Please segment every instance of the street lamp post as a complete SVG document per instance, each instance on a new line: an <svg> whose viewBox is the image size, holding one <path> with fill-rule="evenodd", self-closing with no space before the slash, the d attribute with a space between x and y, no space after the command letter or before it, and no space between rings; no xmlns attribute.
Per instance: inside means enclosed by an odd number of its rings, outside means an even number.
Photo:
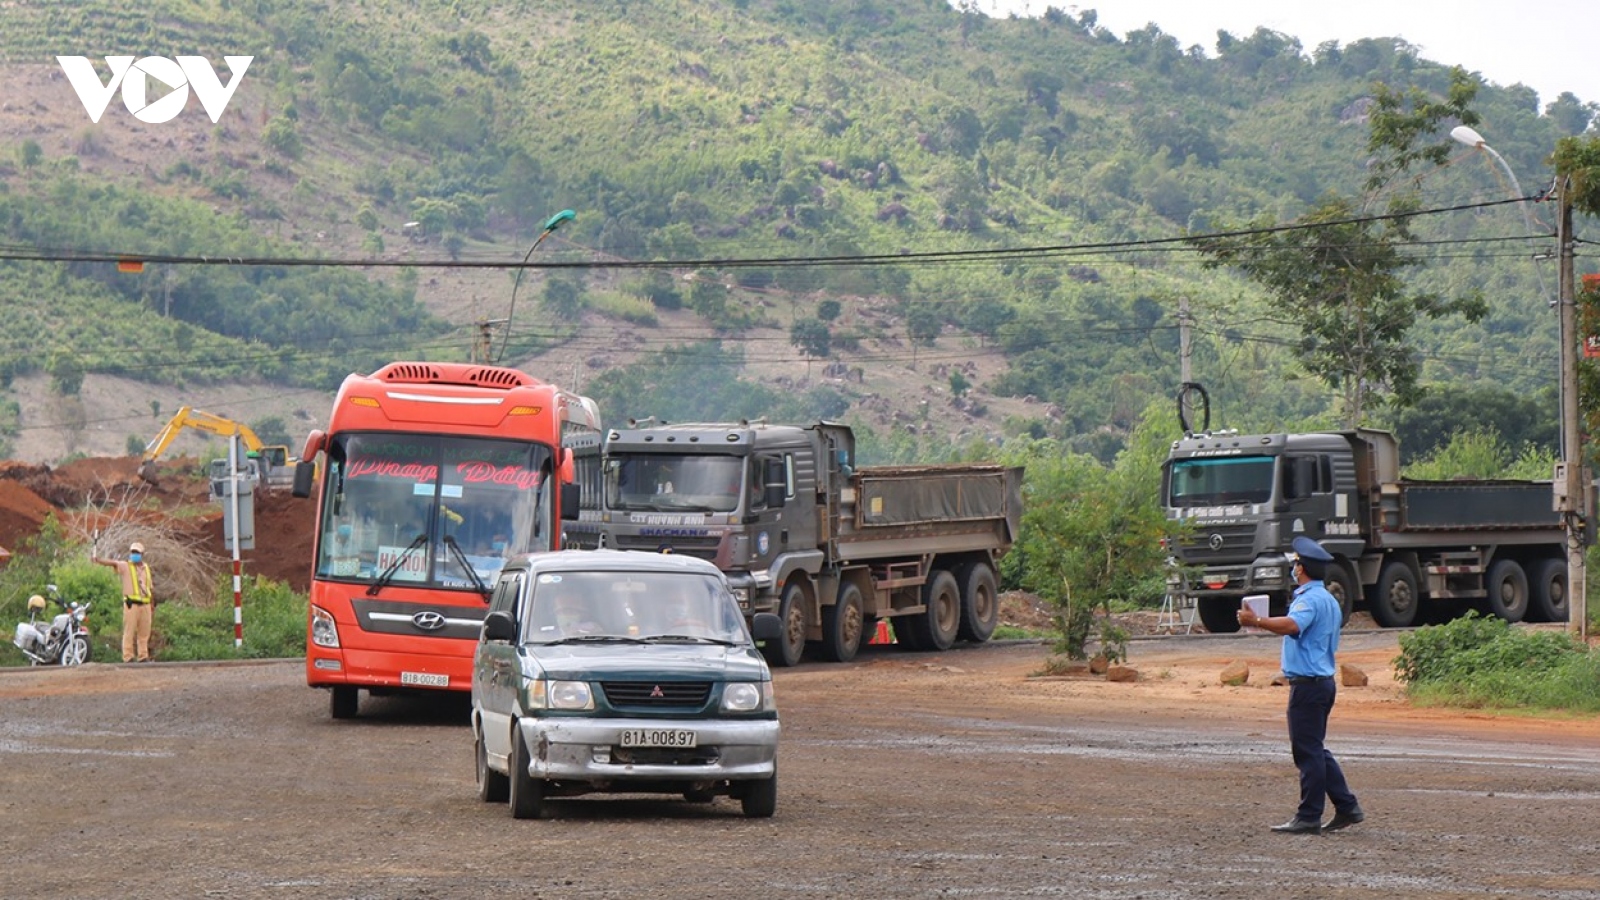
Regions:
<svg viewBox="0 0 1600 900"><path fill-rule="evenodd" d="M1558 330L1560 373L1560 410L1561 456L1554 479L1554 510L1562 514L1566 540L1569 629L1583 637L1586 626L1586 570L1584 554L1584 523L1587 513L1587 493L1584 483L1579 423L1577 375L1576 319L1571 258L1571 215L1567 187L1561 190L1561 215L1557 230L1559 265L1558 297L1550 299L1540 269L1534 268L1550 305L1559 307ZM1473 128L1463 125L1451 130L1451 137L1462 144L1484 151L1499 165L1511 182L1519 199L1524 196L1513 172L1503 158ZM1525 198L1521 204L1526 227L1531 237L1535 231Z"/></svg>

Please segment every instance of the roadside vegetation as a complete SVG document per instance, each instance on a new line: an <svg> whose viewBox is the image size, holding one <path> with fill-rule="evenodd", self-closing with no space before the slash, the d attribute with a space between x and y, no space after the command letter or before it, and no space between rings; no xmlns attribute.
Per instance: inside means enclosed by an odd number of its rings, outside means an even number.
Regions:
<svg viewBox="0 0 1600 900"><path fill-rule="evenodd" d="M1501 619L1471 613L1446 624L1422 628L1399 637L1401 653L1394 661L1397 678L1406 684L1408 696L1417 704L1488 709L1562 711L1576 713L1600 713L1600 654L1567 632L1516 628Z"/></svg>

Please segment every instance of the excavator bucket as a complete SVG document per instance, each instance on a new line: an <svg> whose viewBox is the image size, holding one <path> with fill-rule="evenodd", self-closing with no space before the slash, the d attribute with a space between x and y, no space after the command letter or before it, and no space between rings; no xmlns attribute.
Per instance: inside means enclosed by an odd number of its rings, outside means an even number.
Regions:
<svg viewBox="0 0 1600 900"><path fill-rule="evenodd" d="M156 464L154 460L143 461L138 470L138 476L144 481L151 484L158 484L156 468Z"/></svg>

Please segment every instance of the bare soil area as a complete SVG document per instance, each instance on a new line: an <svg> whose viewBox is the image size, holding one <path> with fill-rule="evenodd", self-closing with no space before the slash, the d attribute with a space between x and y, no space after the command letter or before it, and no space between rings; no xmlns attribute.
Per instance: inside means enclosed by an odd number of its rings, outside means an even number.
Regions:
<svg viewBox="0 0 1600 900"><path fill-rule="evenodd" d="M808 664L776 673L784 729L778 816L746 821L735 803L692 804L676 798L582 798L558 803L555 819L523 822L475 797L465 704L439 698L364 698L358 720L329 720L326 695L306 688L298 660L238 665L88 665L79 669L0 672L0 814L4 819L5 896L358 898L553 897L822 897L1329 898L1600 897L1594 859L1600 824L1600 721L1514 717L1412 708L1386 665L1397 651L1394 632L1350 633L1343 658L1368 670L1369 685L1341 689L1329 737L1367 811L1366 824L1320 838L1272 835L1266 828L1292 815L1296 779L1283 733L1284 688L1270 686L1277 639L1244 635L1137 638L1130 650L1140 681L1038 677L1049 649L1035 642L1000 643L923 655L874 646L853 664ZM1218 672L1236 658L1253 668L1247 686L1221 686Z"/></svg>

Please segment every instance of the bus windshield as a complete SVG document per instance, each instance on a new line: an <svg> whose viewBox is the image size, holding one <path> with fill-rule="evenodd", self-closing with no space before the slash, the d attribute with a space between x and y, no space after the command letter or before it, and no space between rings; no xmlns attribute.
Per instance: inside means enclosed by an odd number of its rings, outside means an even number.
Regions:
<svg viewBox="0 0 1600 900"><path fill-rule="evenodd" d="M417 434L343 433L330 440L319 528L316 576L332 580L484 591L493 583L507 555L552 549L549 478L553 458L547 446L524 441Z"/></svg>
<svg viewBox="0 0 1600 900"><path fill-rule="evenodd" d="M1271 500L1275 457L1265 456L1241 457L1187 459L1174 462L1171 467L1168 506L1176 508L1265 503Z"/></svg>
<svg viewBox="0 0 1600 900"><path fill-rule="evenodd" d="M716 513L732 512L738 508L745 461L739 456L712 455L617 454L607 458L605 472L606 507L615 510L683 510Z"/></svg>

